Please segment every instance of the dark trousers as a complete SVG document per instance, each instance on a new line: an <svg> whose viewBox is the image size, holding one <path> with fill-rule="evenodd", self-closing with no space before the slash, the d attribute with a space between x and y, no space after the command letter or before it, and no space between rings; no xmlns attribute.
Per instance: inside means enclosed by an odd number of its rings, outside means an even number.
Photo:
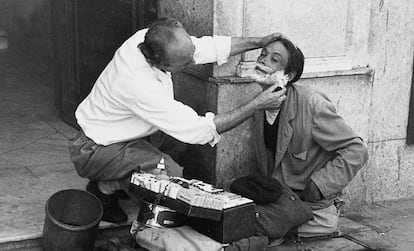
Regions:
<svg viewBox="0 0 414 251"><path fill-rule="evenodd" d="M185 151L185 144L161 132L157 132L145 138L133 140L128 142L116 143L106 146L96 144L92 139L89 139L82 131L74 138L69 141L69 146L70 158L74 165L77 172L81 177L99 181L121 180L128 179L133 171L151 172L164 156L168 176L182 176L182 167L172 158L180 159Z"/></svg>

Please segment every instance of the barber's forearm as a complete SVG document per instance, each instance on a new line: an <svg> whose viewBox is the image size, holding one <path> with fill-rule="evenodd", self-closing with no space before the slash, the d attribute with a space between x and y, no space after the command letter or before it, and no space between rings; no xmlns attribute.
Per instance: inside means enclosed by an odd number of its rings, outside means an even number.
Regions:
<svg viewBox="0 0 414 251"><path fill-rule="evenodd" d="M239 54L249 50L257 49L262 47L262 38L260 37L232 37L231 42L231 49L230 54L231 56Z"/></svg>
<svg viewBox="0 0 414 251"><path fill-rule="evenodd" d="M257 105L254 104L254 101L251 101L229 112L223 114L219 114L215 116L214 121L218 133L222 133L232 129L241 123L254 114L257 110Z"/></svg>
<svg viewBox="0 0 414 251"><path fill-rule="evenodd" d="M262 92L257 96L253 99L248 102L229 112L223 114L219 114L215 116L214 123L215 123L217 132L220 133L225 132L233 128L241 123L251 116L257 111L262 110L271 110L280 108L283 102L286 98L286 89L275 91L277 86L273 85Z"/></svg>

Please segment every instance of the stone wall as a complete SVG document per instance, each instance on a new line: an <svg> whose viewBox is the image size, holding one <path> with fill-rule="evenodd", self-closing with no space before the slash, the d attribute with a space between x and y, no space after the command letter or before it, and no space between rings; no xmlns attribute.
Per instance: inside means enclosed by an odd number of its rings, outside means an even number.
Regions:
<svg viewBox="0 0 414 251"><path fill-rule="evenodd" d="M406 146L405 142L413 64L414 32L414 2L409 0L338 1L334 2L321 0L312 2L296 0L294 4L289 1L272 1L268 0L248 1L229 0L193 1L177 1L167 0L162 2L170 8L168 13L190 24L193 17L196 24L200 25L198 13L203 17L210 16L202 9L186 11L189 6L205 5L207 10L212 10L211 19L204 19L203 27L212 27L212 31L201 28L199 33L194 25L190 28L197 34L213 34L237 36L247 36L264 35L276 30L284 33L294 41L298 42L310 61L315 57L338 58L350 58L351 68L336 71L305 73L301 83L323 91L331 98L339 113L366 141L369 149L370 161L345 190L344 199L348 202L346 209L359 209L365 204L378 201L414 197L414 186L411 181L414 180L414 147ZM213 179L219 186L226 186L234 178L250 172L254 165L251 142L251 121L248 120L240 126L224 134L215 151ZM227 83L218 84L207 81L208 72L204 72L203 83L207 85L216 84L217 88L201 88L203 97L213 98L211 110L221 113L235 107L249 99L259 91L254 85ZM234 57L224 66L213 66L210 76L219 77L234 75L237 65L244 61L252 60L257 55L256 51L238 57ZM182 90L178 96L193 104L203 102L199 100L189 101ZM186 83L186 88L192 88L190 77L181 77ZM214 95L208 95L213 90ZM183 15L178 13L192 13Z"/></svg>
<svg viewBox="0 0 414 251"><path fill-rule="evenodd" d="M365 201L371 202L413 197L414 193L414 147L405 145L411 83L413 65L414 31L414 2L407 0L386 1L382 0L372 0L371 4L369 44L370 67L375 70L371 103L369 128L370 128L369 144L371 153L371 158L368 166L364 171L364 184L366 188Z"/></svg>

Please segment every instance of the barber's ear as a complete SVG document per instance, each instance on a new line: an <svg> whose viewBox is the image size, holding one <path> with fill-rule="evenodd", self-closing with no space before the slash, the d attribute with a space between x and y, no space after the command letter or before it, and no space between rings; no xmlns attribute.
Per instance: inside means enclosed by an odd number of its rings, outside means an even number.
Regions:
<svg viewBox="0 0 414 251"><path fill-rule="evenodd" d="M297 73L295 72L292 72L288 73L289 82L296 77Z"/></svg>

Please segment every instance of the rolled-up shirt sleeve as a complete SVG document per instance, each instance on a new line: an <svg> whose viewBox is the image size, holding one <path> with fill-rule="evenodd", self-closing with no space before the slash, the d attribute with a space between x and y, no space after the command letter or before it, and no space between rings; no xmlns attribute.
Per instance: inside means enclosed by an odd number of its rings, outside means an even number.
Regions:
<svg viewBox="0 0 414 251"><path fill-rule="evenodd" d="M213 147L219 142L221 138L217 131L216 126L214 122L215 114L211 112L207 112L205 115L205 117L207 121L208 122L210 127L213 129L212 133L213 135L213 139L208 143Z"/></svg>
<svg viewBox="0 0 414 251"><path fill-rule="evenodd" d="M191 144L204 144L209 143L212 147L220 140L220 136L216 130L214 119L215 115L212 113L207 113L203 116L198 115L192 108L180 102L175 100L163 89L155 87L140 94L138 99L130 100L129 108L137 115L146 121L154 127L183 142Z"/></svg>
<svg viewBox="0 0 414 251"><path fill-rule="evenodd" d="M227 62L229 55L230 57L231 45L231 37L225 36L206 36L199 38L195 37L191 37L195 48L195 52L193 57L196 64L202 64L218 62L216 63L220 65Z"/></svg>

